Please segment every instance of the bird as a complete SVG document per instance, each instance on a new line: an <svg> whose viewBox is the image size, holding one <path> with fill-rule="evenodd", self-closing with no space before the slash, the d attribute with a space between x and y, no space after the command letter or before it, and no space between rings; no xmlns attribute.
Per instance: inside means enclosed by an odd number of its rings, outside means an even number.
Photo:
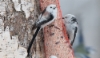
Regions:
<svg viewBox="0 0 100 58"><path fill-rule="evenodd" d="M55 4L51 4L47 6L39 16L35 23L33 25L32 30L36 29L36 30L35 34L34 34L32 39L27 50L28 54L29 57L30 50L33 43L35 39L35 38L37 35L39 31L39 30L52 23L57 17L57 6Z"/></svg>
<svg viewBox="0 0 100 58"><path fill-rule="evenodd" d="M61 18L64 19L64 23L66 28L66 33L67 31L68 37L71 45L72 47L75 40L77 34L78 28L78 23L76 18L75 15L70 14L67 14Z"/></svg>

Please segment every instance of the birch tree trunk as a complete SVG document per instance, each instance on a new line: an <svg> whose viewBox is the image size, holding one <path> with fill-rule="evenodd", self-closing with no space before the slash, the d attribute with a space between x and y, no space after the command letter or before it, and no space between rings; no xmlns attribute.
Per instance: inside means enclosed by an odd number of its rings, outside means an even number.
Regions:
<svg viewBox="0 0 100 58"><path fill-rule="evenodd" d="M39 6L39 2L38 2L39 0L34 1L36 0L0 0L0 19L2 19L4 23L5 28L7 26L9 26L10 32L11 35L9 36L18 35L19 42L20 42L19 44L27 49L29 45L29 43L31 40L34 33L34 32L33 30L33 34L31 28L35 21L39 15L40 11ZM39 32L37 37L34 43L33 44L33 48L32 46L31 51L33 58L45 58L44 56L44 52L43 37L42 32Z"/></svg>

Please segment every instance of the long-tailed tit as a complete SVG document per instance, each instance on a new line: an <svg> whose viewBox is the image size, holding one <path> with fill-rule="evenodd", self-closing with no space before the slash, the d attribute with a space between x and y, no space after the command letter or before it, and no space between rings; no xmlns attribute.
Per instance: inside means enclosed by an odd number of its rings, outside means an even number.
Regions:
<svg viewBox="0 0 100 58"><path fill-rule="evenodd" d="M48 5L40 15L38 18L38 19L33 26L32 30L34 30L36 27L37 29L34 35L33 36L33 37L29 45L28 50L27 49L28 55L29 55L31 47L34 41L36 36L37 36L38 32L41 28L43 28L51 23L56 19L57 15L57 8L55 4L52 4Z"/></svg>
<svg viewBox="0 0 100 58"><path fill-rule="evenodd" d="M65 26L66 26L66 28L69 40L70 40L71 45L73 45L75 38L77 34L78 28L78 24L77 20L75 16L71 14L68 14L63 17Z"/></svg>

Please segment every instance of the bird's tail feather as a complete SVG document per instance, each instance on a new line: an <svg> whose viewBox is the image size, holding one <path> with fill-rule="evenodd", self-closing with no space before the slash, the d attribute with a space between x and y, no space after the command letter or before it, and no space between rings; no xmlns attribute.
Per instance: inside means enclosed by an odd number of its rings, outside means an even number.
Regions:
<svg viewBox="0 0 100 58"><path fill-rule="evenodd" d="M73 42L74 43L77 31L77 27L75 27L74 36L74 37L71 43L71 46L73 46Z"/></svg>
<svg viewBox="0 0 100 58"><path fill-rule="evenodd" d="M30 52L30 50L35 39L41 27L38 27L34 35L33 36L32 40L31 41L27 50L28 54L27 56L29 56Z"/></svg>

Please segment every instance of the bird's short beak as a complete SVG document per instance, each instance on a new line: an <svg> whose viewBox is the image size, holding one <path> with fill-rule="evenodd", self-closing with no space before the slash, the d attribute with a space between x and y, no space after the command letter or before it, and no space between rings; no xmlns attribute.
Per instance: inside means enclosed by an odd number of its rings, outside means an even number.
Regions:
<svg viewBox="0 0 100 58"><path fill-rule="evenodd" d="M64 19L64 17L61 18Z"/></svg>

